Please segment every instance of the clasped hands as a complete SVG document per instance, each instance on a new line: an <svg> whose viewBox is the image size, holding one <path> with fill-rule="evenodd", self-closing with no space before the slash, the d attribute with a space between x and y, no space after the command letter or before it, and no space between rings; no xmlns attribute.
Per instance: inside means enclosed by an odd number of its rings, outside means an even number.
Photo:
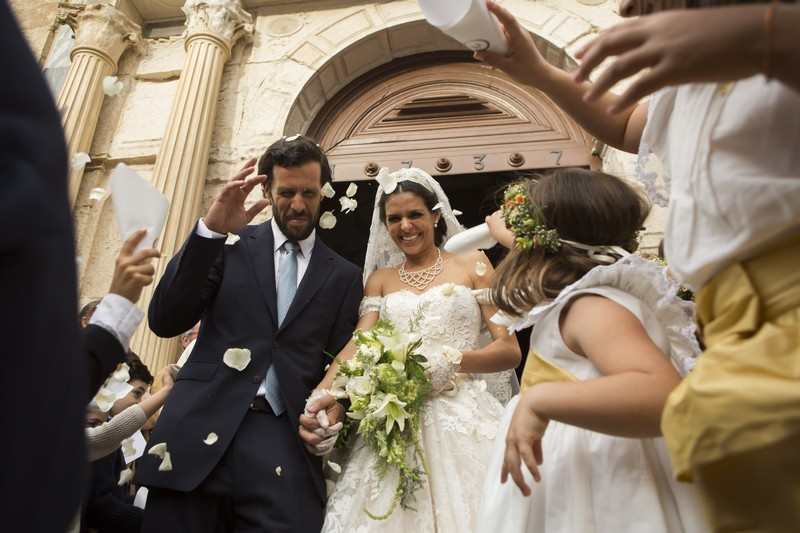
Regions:
<svg viewBox="0 0 800 533"><path fill-rule="evenodd" d="M310 454L321 456L329 453L335 444L342 428L345 415L345 409L334 397L330 395L328 390L322 389L312 391L311 395L307 398L304 413L300 415L300 421L299 434ZM331 421L335 421L332 425Z"/></svg>

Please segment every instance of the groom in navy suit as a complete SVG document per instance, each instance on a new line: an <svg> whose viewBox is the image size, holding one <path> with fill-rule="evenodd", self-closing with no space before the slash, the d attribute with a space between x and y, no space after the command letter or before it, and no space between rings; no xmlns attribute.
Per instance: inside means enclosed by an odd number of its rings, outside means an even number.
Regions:
<svg viewBox="0 0 800 533"><path fill-rule="evenodd" d="M163 459L146 453L137 470L136 481L150 488L142 531L264 531L311 532L320 530L326 496L320 457L309 453L313 443L303 442L298 435L299 417L305 408L305 399L321 379L330 360L326 353L336 354L349 341L355 326L362 290L361 271L329 249L314 231L320 214L321 187L332 179L326 156L310 138L297 136L277 141L267 149L258 164L259 176L245 179L254 170L254 158L224 186L175 257L170 262L149 306L149 325L156 335L174 337L203 319L192 356L179 372L171 395L152 434L149 446L165 442L172 468L167 470ZM344 418L344 409L327 396L323 403L332 425ZM257 226L245 225L269 203L273 206L273 220ZM263 181L264 198L245 210L244 201L250 191ZM224 238L232 231L237 237Z"/></svg>

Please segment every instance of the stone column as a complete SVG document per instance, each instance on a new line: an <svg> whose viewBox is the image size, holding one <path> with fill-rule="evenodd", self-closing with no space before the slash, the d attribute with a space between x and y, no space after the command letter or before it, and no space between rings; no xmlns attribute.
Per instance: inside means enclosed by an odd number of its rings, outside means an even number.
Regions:
<svg viewBox="0 0 800 533"><path fill-rule="evenodd" d="M252 38L252 17L242 9L240 0L187 0L182 10L187 14L185 37L186 61L179 81L175 99L154 167L152 182L170 201L170 208L162 238L158 244L163 256L156 266L156 283L160 280L168 261L178 250L199 217L217 101L219 95L224 64L230 58L231 48L240 37ZM132 348L155 371L177 359L177 342L173 339L163 339L156 336L148 329L141 328L132 342ZM146 308L152 296L154 284L145 289L139 305Z"/></svg>
<svg viewBox="0 0 800 533"><path fill-rule="evenodd" d="M102 85L103 78L116 73L118 60L127 47L140 43L140 27L131 21L120 11L108 4L77 5L65 4L58 9L57 22L70 25L75 34L75 46L70 55L72 63L57 101L57 107L61 110L70 159L77 152L89 153L104 96ZM69 188L71 206L74 206L83 174L83 168L76 170L70 167Z"/></svg>

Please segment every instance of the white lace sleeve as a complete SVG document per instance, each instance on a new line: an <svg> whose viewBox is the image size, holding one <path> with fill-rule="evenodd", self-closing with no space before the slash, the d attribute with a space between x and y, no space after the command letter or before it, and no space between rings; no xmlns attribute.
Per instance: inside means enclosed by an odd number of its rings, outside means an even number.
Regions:
<svg viewBox="0 0 800 533"><path fill-rule="evenodd" d="M374 312L380 312L381 306L384 299L382 296L367 296L362 299L359 306L359 318L369 313Z"/></svg>

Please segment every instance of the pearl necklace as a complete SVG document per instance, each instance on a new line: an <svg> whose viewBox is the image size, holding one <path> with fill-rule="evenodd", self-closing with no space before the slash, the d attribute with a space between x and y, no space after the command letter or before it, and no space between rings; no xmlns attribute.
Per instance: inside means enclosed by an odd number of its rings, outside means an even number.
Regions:
<svg viewBox="0 0 800 533"><path fill-rule="evenodd" d="M406 284L417 289L417 290L422 291L428 286L443 269L443 263L441 255L441 250L437 249L438 253L438 257L435 263L431 266L421 270L409 272L405 270L406 261L399 267L399 276L401 281Z"/></svg>

